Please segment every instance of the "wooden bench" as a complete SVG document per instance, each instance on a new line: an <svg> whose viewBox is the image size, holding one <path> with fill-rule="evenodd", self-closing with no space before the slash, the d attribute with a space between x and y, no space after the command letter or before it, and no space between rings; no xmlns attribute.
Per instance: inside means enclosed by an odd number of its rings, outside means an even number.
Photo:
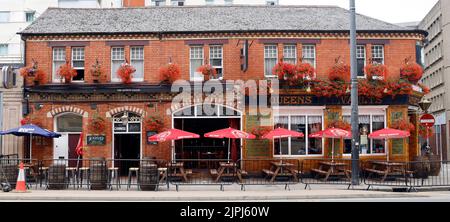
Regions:
<svg viewBox="0 0 450 222"><path fill-rule="evenodd" d="M262 172L268 176L272 176L276 173L272 171L267 169L263 169L262 171L264 171Z"/></svg>
<svg viewBox="0 0 450 222"><path fill-rule="evenodd" d="M379 170L368 168L364 169L365 171L378 174L380 175L384 175L388 172L386 171Z"/></svg>
<svg viewBox="0 0 450 222"><path fill-rule="evenodd" d="M315 168L311 169L311 171L316 172L316 173L325 175L329 173L326 171L325 171L318 169L313 169Z"/></svg>
<svg viewBox="0 0 450 222"><path fill-rule="evenodd" d="M217 176L218 174L218 173L217 169L210 169L210 174L213 176Z"/></svg>

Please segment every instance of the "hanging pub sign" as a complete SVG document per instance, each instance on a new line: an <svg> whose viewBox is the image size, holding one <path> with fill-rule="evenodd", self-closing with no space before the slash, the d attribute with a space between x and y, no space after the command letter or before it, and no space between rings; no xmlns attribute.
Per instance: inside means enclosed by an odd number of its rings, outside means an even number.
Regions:
<svg viewBox="0 0 450 222"><path fill-rule="evenodd" d="M88 135L87 138L87 145L94 146L98 146L105 145L106 143L106 136L104 135Z"/></svg>

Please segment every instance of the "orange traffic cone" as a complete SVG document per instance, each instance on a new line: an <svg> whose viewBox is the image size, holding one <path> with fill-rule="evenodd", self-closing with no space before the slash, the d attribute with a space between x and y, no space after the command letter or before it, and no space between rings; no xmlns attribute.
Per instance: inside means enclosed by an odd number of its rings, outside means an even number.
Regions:
<svg viewBox="0 0 450 222"><path fill-rule="evenodd" d="M19 174L17 180L15 192L26 192L26 187L25 176L24 169L24 165L21 161L20 165Z"/></svg>

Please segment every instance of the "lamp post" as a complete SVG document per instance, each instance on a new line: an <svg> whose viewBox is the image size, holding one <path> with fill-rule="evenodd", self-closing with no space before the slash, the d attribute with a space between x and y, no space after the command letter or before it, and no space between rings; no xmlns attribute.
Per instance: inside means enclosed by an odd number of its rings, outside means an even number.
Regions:
<svg viewBox="0 0 450 222"><path fill-rule="evenodd" d="M428 114L428 110L432 103L431 101L427 99L422 99L418 104L419 106L425 114ZM428 135L429 131L429 127L427 125L427 136L426 141L427 139L426 146L426 152L429 152L431 150L429 138L430 135ZM420 153L421 154L422 156L422 153ZM421 148L420 151L421 152Z"/></svg>
<svg viewBox="0 0 450 222"><path fill-rule="evenodd" d="M351 116L352 138L352 174L352 185L359 185L359 129L358 92L357 68L356 49L356 13L355 0L350 0L350 46L351 68Z"/></svg>

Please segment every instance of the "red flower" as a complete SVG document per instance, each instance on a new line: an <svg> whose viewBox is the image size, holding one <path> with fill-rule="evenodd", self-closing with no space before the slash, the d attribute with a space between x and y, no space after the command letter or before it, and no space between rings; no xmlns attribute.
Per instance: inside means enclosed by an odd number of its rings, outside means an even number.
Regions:
<svg viewBox="0 0 450 222"><path fill-rule="evenodd" d="M270 132L271 130L270 128L261 126L257 126L251 130L251 133L255 135L258 138L262 138L262 136L263 136Z"/></svg>
<svg viewBox="0 0 450 222"><path fill-rule="evenodd" d="M67 81L65 82L70 82L72 78L77 76L77 74L76 70L72 68L70 64L67 61L66 64L63 65L58 68L57 73L60 77L61 78L63 78Z"/></svg>
<svg viewBox="0 0 450 222"><path fill-rule="evenodd" d="M145 126L147 131L151 131L158 132L162 131L163 127L164 129L164 124L163 120L160 117L152 116L145 120Z"/></svg>
<svg viewBox="0 0 450 222"><path fill-rule="evenodd" d="M160 76L161 80L170 82L171 83L181 78L181 72L180 67L176 64L170 63L160 68L159 73L160 71Z"/></svg>
<svg viewBox="0 0 450 222"><path fill-rule="evenodd" d="M130 84L132 81L133 73L137 71L136 70L134 67L127 63L123 63L119 68L117 71L117 76L121 79L124 84Z"/></svg>
<svg viewBox="0 0 450 222"><path fill-rule="evenodd" d="M423 69L421 66L414 62L410 62L407 60L400 70L400 77L403 79L407 80L411 83L416 84L422 77L423 73Z"/></svg>
<svg viewBox="0 0 450 222"><path fill-rule="evenodd" d="M384 66L386 65L375 63L377 64L370 64L365 67L365 70L367 77L368 80L374 80L374 77L381 77L384 79L386 79L388 72L387 66Z"/></svg>
<svg viewBox="0 0 450 222"><path fill-rule="evenodd" d="M99 117L95 117L91 119L88 126L90 132L97 134L102 133L105 131L106 127L106 122L103 118Z"/></svg>
<svg viewBox="0 0 450 222"><path fill-rule="evenodd" d="M28 117L24 117L26 118L21 119L20 123L21 125L25 125L31 123L31 119Z"/></svg>
<svg viewBox="0 0 450 222"><path fill-rule="evenodd" d="M351 130L351 124L342 120L336 120L338 121L334 121L329 124L329 128L330 127L338 128L346 130Z"/></svg>
<svg viewBox="0 0 450 222"><path fill-rule="evenodd" d="M433 127L426 127L422 125L419 125L419 134L422 138L426 138L430 137L434 134L434 130Z"/></svg>
<svg viewBox="0 0 450 222"><path fill-rule="evenodd" d="M328 74L328 79L331 81L333 81L348 82L346 83L350 82L350 70L351 72L350 66L345 64L341 62L339 62L339 57L337 60L336 58L336 63L329 69Z"/></svg>
<svg viewBox="0 0 450 222"><path fill-rule="evenodd" d="M413 132L415 129L415 128L414 124L410 123L407 119L402 119L395 121L391 126L391 128L401 130Z"/></svg>
<svg viewBox="0 0 450 222"><path fill-rule="evenodd" d="M418 86L421 87L422 91L425 95L429 93L430 93L430 88L423 84L419 83Z"/></svg>
<svg viewBox="0 0 450 222"><path fill-rule="evenodd" d="M211 65L207 64L200 66L197 70L197 72L199 72L203 74L205 76L211 76L216 77L217 73L217 72Z"/></svg>

